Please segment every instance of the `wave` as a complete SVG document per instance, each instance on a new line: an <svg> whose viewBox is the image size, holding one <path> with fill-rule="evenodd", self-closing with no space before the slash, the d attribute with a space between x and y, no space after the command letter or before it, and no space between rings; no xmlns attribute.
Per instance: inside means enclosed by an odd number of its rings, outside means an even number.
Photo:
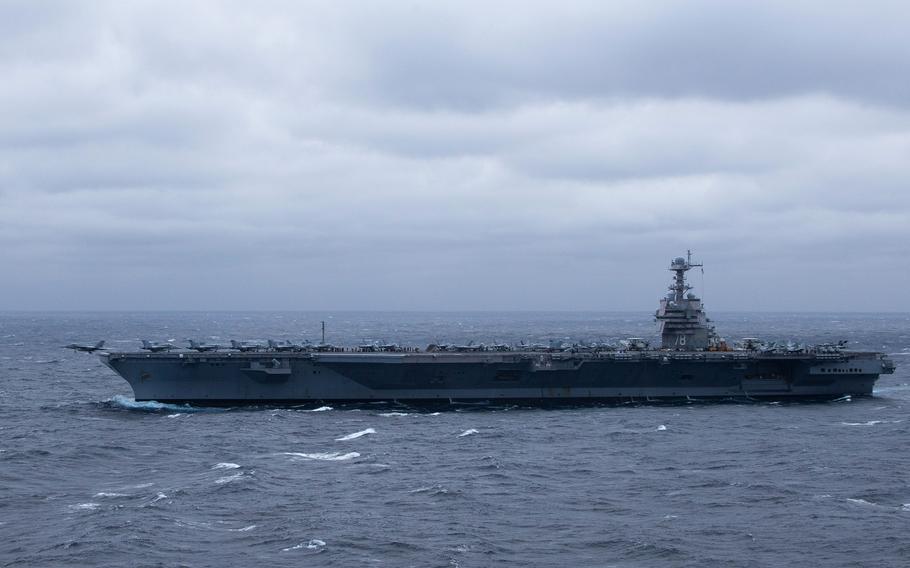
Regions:
<svg viewBox="0 0 910 568"><path fill-rule="evenodd" d="M657 428L658 431L666 431L667 429L667 427L666 426L661 424Z"/></svg>
<svg viewBox="0 0 910 568"><path fill-rule="evenodd" d="M432 486L426 486L420 487L416 489L408 491L409 494L418 494L441 495L446 495L450 493L450 491L442 485L437 484Z"/></svg>
<svg viewBox="0 0 910 568"><path fill-rule="evenodd" d="M282 549L282 552L285 552L302 549L304 548L312 550L317 550L322 548L326 546L326 542L319 539L312 539L305 543L300 543L296 545Z"/></svg>
<svg viewBox="0 0 910 568"><path fill-rule="evenodd" d="M334 410L333 407L327 406L323 406L313 409L299 409L299 411L304 412L318 412L329 411Z"/></svg>
<svg viewBox="0 0 910 568"><path fill-rule="evenodd" d="M211 469L237 469L241 467L241 466L235 463L227 462L221 462L214 465Z"/></svg>
<svg viewBox="0 0 910 568"><path fill-rule="evenodd" d="M401 412L388 412L386 413L380 413L379 416L386 417L395 417L406 416L410 415L409 413Z"/></svg>
<svg viewBox="0 0 910 568"><path fill-rule="evenodd" d="M480 432L476 429L471 428L473 429L464 430L460 435L459 433L458 437L463 437L479 433Z"/></svg>
<svg viewBox="0 0 910 568"><path fill-rule="evenodd" d="M93 511L99 508L101 504L90 502L88 503L82 503L70 506L69 509L75 511Z"/></svg>
<svg viewBox="0 0 910 568"><path fill-rule="evenodd" d="M341 437L336 439L336 441L347 441L359 438L363 436L376 433L376 430L372 428L367 428L367 429L350 434Z"/></svg>
<svg viewBox="0 0 910 568"><path fill-rule="evenodd" d="M132 398L121 395L117 395L102 402L108 403L126 410L135 410L151 412L167 411L174 412L178 411L185 412L199 412L209 410L195 407L188 405L178 405L165 403L161 403L156 401L145 401L139 402Z"/></svg>
<svg viewBox="0 0 910 568"><path fill-rule="evenodd" d="M284 452L284 455L287 455L311 460L334 461L345 461L360 457L361 454L357 452L351 452L343 454L339 452L321 453L308 453Z"/></svg>
<svg viewBox="0 0 910 568"><path fill-rule="evenodd" d="M112 492L99 492L94 495L95 498L113 498L128 497L127 494Z"/></svg>
<svg viewBox="0 0 910 568"><path fill-rule="evenodd" d="M225 484L242 478L245 476L241 471L232 475L226 476L215 480L215 484Z"/></svg>
<svg viewBox="0 0 910 568"><path fill-rule="evenodd" d="M876 504L860 498L847 498L846 501L855 504L867 506L876 506Z"/></svg>
<svg viewBox="0 0 910 568"><path fill-rule="evenodd" d="M894 424L902 422L902 420L871 420L864 422L841 422L840 425L851 426L873 426L879 424Z"/></svg>

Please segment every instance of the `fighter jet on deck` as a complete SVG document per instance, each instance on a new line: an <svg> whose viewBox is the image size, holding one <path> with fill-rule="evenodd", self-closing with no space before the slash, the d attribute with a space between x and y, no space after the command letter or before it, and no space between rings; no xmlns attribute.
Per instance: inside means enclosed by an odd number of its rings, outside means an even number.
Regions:
<svg viewBox="0 0 910 568"><path fill-rule="evenodd" d="M155 353L169 351L177 347L170 343L165 343L151 342L148 340L143 339L141 349Z"/></svg>
<svg viewBox="0 0 910 568"><path fill-rule="evenodd" d="M103 348L105 341L102 340L93 345L82 344L72 343L65 346L63 348L71 349L75 352L83 352L92 353Z"/></svg>
<svg viewBox="0 0 910 568"><path fill-rule="evenodd" d="M205 352L216 351L222 347L219 345L212 345L204 343L198 343L192 339L185 340L189 343L189 348L196 351L201 352Z"/></svg>
<svg viewBox="0 0 910 568"><path fill-rule="evenodd" d="M238 351L243 352L252 352L261 350L264 347L260 344L256 343L251 343L233 340L231 340L231 348Z"/></svg>

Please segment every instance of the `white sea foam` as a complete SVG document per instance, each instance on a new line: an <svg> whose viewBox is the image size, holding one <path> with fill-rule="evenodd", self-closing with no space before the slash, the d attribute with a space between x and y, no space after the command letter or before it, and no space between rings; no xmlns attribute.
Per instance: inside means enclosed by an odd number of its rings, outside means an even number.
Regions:
<svg viewBox="0 0 910 568"><path fill-rule="evenodd" d="M166 494L158 492L156 496L151 502L151 503L155 503L161 500L166 499L168 498Z"/></svg>
<svg viewBox="0 0 910 568"><path fill-rule="evenodd" d="M329 411L333 410L333 408L329 406L323 406L313 409L301 409L301 411L306 412L318 412Z"/></svg>
<svg viewBox="0 0 910 568"><path fill-rule="evenodd" d="M351 452L343 454L339 452L323 453L308 453L284 452L284 455L287 455L311 460L334 461L347 461L361 456L358 452Z"/></svg>
<svg viewBox="0 0 910 568"><path fill-rule="evenodd" d="M367 429L350 434L341 437L336 439L336 441L347 441L359 438L363 436L376 433L375 429L371 428L367 428Z"/></svg>
<svg viewBox="0 0 910 568"><path fill-rule="evenodd" d="M189 412L202 410L187 405L178 405L156 402L158 401L148 401L138 402L131 398L121 395L117 395L105 401L125 409L131 410L152 411L159 411L164 410Z"/></svg>
<svg viewBox="0 0 910 568"><path fill-rule="evenodd" d="M127 494L112 492L99 492L94 495L95 498L112 498L127 497Z"/></svg>
<svg viewBox="0 0 910 568"><path fill-rule="evenodd" d="M258 526L254 524L241 528L237 529L233 529L233 532L247 532L252 530L256 528Z"/></svg>
<svg viewBox="0 0 910 568"><path fill-rule="evenodd" d="M76 511L92 511L98 509L101 505L97 503L90 502L88 503L82 503L70 506L70 509Z"/></svg>
<svg viewBox="0 0 910 568"><path fill-rule="evenodd" d="M319 539L312 539L305 543L300 543L296 545L282 549L282 552L287 552L304 548L312 550L320 549L326 545L326 543Z"/></svg>
<svg viewBox="0 0 910 568"><path fill-rule="evenodd" d="M148 483L143 483L132 486L139 489L151 487L151 486L155 484L150 482Z"/></svg>
<svg viewBox="0 0 910 568"><path fill-rule="evenodd" d="M895 424L900 423L904 420L897 419L899 420L872 420L865 422L842 422L839 424L849 426L872 426L878 424Z"/></svg>
<svg viewBox="0 0 910 568"><path fill-rule="evenodd" d="M172 414L165 416L168 418L176 418L184 415L181 413L174 413L176 414Z"/></svg>
<svg viewBox="0 0 910 568"><path fill-rule="evenodd" d="M215 484L225 484L240 479L244 476L242 472L239 472L232 475L219 478L219 479L215 480Z"/></svg>
<svg viewBox="0 0 910 568"><path fill-rule="evenodd" d="M380 413L379 416L386 417L393 417L408 416L409 414L410 413L398 412L388 412L386 413Z"/></svg>
<svg viewBox="0 0 910 568"><path fill-rule="evenodd" d="M666 426L661 424L657 428L658 431L663 431L667 430L667 428Z"/></svg>
<svg viewBox="0 0 910 568"><path fill-rule="evenodd" d="M241 466L235 463L226 462L222 462L214 465L211 469L237 469L241 467Z"/></svg>
<svg viewBox="0 0 910 568"><path fill-rule="evenodd" d="M472 428L464 431L460 434L459 433L458 437L463 437L471 435L476 434L480 431L477 430Z"/></svg>
<svg viewBox="0 0 910 568"><path fill-rule="evenodd" d="M875 504L873 503L860 498L846 498L847 501L855 504L862 505L875 506Z"/></svg>

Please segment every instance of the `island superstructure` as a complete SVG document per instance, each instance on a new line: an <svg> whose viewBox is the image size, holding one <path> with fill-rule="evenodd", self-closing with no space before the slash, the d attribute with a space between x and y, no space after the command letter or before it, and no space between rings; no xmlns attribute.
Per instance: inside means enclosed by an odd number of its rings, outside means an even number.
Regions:
<svg viewBox="0 0 910 568"><path fill-rule="evenodd" d="M179 351L103 352L102 361L130 384L137 400L204 405L277 404L379 401L437 402L510 401L532 403L560 401L761 398L830 398L870 395L879 375L894 372L894 365L883 353L846 350L843 343L805 347L794 345L778 346L747 337L734 347L718 336L686 279L686 273L696 265L689 256L672 259L673 281L655 316L660 328L661 347L652 349L644 339L631 338L615 346L596 344L534 346L432 345L422 350L391 345L342 348L324 345L270 344L266 346L235 343L233 350L193 343L193 350Z"/></svg>

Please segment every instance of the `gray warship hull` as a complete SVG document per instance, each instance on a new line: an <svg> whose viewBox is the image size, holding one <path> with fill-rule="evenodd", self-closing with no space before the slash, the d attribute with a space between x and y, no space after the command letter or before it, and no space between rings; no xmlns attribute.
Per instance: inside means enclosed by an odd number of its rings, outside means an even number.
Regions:
<svg viewBox="0 0 910 568"><path fill-rule="evenodd" d="M893 363L880 353L845 351L842 344L807 347L792 344L782 347L746 338L741 346L731 348L716 332L686 280L686 272L696 266L689 256L674 259L669 266L675 277L655 316L661 331L661 349L651 349L643 338L630 338L617 349L611 346L555 346L545 349L504 346L429 346L425 352L391 345L352 349L336 348L323 343L318 346L281 345L270 341L268 350L234 341L234 351L223 351L188 340L194 352L168 353L102 353L104 363L129 382L137 400L214 405L294 403L348 401L466 402L489 401L557 402L587 400L650 400L692 398L829 398L870 395L879 374L893 372ZM173 346L154 346L145 341L146 350Z"/></svg>
<svg viewBox="0 0 910 568"><path fill-rule="evenodd" d="M103 353L102 361L130 384L137 400L204 405L275 404L384 401L433 402L523 401L528 402L613 401L679 399L791 398L820 399L870 395L879 375L894 370L889 361L879 353L859 352L781 354L752 352L682 352L655 350L651 351L571 354L522 352L496 353L375 353L343 352L331 353L231 352L197 353Z"/></svg>

